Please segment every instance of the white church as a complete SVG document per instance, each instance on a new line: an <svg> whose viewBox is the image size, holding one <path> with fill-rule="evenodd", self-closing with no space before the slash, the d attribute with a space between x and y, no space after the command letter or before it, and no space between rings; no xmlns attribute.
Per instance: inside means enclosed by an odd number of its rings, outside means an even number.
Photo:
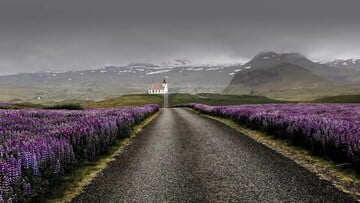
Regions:
<svg viewBox="0 0 360 203"><path fill-rule="evenodd" d="M166 82L165 77L162 83L163 84L151 84L148 88L148 94L168 94L168 84Z"/></svg>

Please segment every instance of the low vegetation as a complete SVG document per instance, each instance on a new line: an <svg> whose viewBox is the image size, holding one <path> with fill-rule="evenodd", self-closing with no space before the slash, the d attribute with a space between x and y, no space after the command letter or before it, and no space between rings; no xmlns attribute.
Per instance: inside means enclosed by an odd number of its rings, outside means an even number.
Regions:
<svg viewBox="0 0 360 203"><path fill-rule="evenodd" d="M315 154L342 164L344 166L353 168L360 174L360 139L359 135L360 131L360 124L357 122L360 118L360 106L353 104L282 104L260 105L222 106L209 106L202 104L188 104L184 106L193 108L203 113L211 115L232 119L237 123L253 129L262 131L275 137L288 140L294 145L303 147Z"/></svg>
<svg viewBox="0 0 360 203"><path fill-rule="evenodd" d="M360 103L360 95L338 95L340 96L335 96L319 98L319 99L312 101L315 103Z"/></svg>
<svg viewBox="0 0 360 203"><path fill-rule="evenodd" d="M72 110L83 110L84 108L82 104L74 103L65 103L63 104L58 104L44 107L46 108L44 109L54 109L61 110L59 109Z"/></svg>
<svg viewBox="0 0 360 203"><path fill-rule="evenodd" d="M106 109L89 109L80 111L58 110L47 110L31 109L18 111L16 110L0 110L0 122L3 136L0 139L0 147L1 151L0 164L0 202L16 202L33 201L38 202L42 200L52 189L57 179L69 170L95 158L99 155L107 153L111 146L115 145L117 140L128 137L132 127L155 112L159 109L157 105L148 105L141 107L116 108Z"/></svg>
<svg viewBox="0 0 360 203"><path fill-rule="evenodd" d="M177 93L169 94L169 105L173 105L185 103L202 103L210 105L225 105L248 104L252 104L275 103L282 103L283 101L274 100L263 96L239 95L231 95L215 94L207 93L195 94ZM84 106L86 108L103 108L114 107L135 106L139 106L149 104L156 104L162 107L164 102L163 95L136 94L135 94L131 95L124 95L119 97L106 99L99 101L90 102L86 102Z"/></svg>
<svg viewBox="0 0 360 203"><path fill-rule="evenodd" d="M304 148L300 146L295 146L288 140L280 139L273 136L270 136L264 132L258 130L254 130L240 125L231 119L214 116L206 115L202 115L204 116L222 123L250 137L260 143L279 153L295 162L323 179L331 182L335 187L344 192L352 195L358 199L360 199L360 174L356 174L352 169L346 168L345 169L346 165L339 164L330 160L326 160L319 156L316 156L309 151ZM200 113L194 110L194 112L200 114Z"/></svg>
<svg viewBox="0 0 360 203"><path fill-rule="evenodd" d="M69 170L62 176L57 177L56 181L54 181L53 189L46 197L46 202L60 203L66 202L70 202L76 195L80 194L86 185L90 184L93 179L112 161L123 151L124 147L130 143L130 139L136 135L145 126L158 116L159 112L157 112L145 119L140 123L135 125L129 134L128 138L121 139L118 141L106 152L104 154L98 155L92 159L85 162L80 163L73 167Z"/></svg>
<svg viewBox="0 0 360 203"><path fill-rule="evenodd" d="M161 107L163 106L163 95L133 94L131 95L125 95L118 97L110 98L98 101L67 100L62 102L51 102L41 103L19 102L0 102L0 109L59 109L78 110L86 108L110 108L115 107L140 106L150 104L156 104ZM192 94L180 93L175 93L173 94L169 94L169 106L173 105L191 103L200 103L214 106L225 105L255 104L280 103L297 103L300 101L275 100L264 96L246 95L233 95L209 93ZM315 100L305 101L305 103L360 103L360 95L338 95L340 96L323 97Z"/></svg>
<svg viewBox="0 0 360 203"><path fill-rule="evenodd" d="M11 102L0 102L0 109L27 109L32 108L41 109L46 107L45 105L41 104L34 103L28 102L17 102L19 103Z"/></svg>
<svg viewBox="0 0 360 203"><path fill-rule="evenodd" d="M209 105L226 105L249 104L256 104L277 103L282 103L283 101L274 100L263 96L241 95L237 95L215 94L208 93L194 94L186 94L178 93L176 94L170 94L169 97L169 101L170 105L182 104L189 103L201 103Z"/></svg>
<svg viewBox="0 0 360 203"><path fill-rule="evenodd" d="M85 107L88 108L104 108L115 107L134 106L140 106L150 104L156 104L161 107L163 106L163 97L162 95L158 95L138 94L133 94L131 95L125 95L118 97L106 99L99 101L89 102L85 103Z"/></svg>

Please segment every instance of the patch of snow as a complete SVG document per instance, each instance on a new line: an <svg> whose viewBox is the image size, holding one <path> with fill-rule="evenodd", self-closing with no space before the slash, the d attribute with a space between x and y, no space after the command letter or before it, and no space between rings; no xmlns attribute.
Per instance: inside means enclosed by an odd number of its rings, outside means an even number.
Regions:
<svg viewBox="0 0 360 203"><path fill-rule="evenodd" d="M238 72L242 70L240 69L235 69L234 72Z"/></svg>
<svg viewBox="0 0 360 203"><path fill-rule="evenodd" d="M59 74L66 73L70 71L55 71L52 73Z"/></svg>
<svg viewBox="0 0 360 203"><path fill-rule="evenodd" d="M164 73L172 71L169 69L165 69L167 70L162 70L150 72L147 72L146 75L148 75L159 74Z"/></svg>
<svg viewBox="0 0 360 203"><path fill-rule="evenodd" d="M146 69L138 68L134 70L136 70L142 72Z"/></svg>
<svg viewBox="0 0 360 203"><path fill-rule="evenodd" d="M347 62L343 62L342 65L347 66L348 65Z"/></svg>
<svg viewBox="0 0 360 203"><path fill-rule="evenodd" d="M228 74L230 75L230 76L235 74L236 73L232 72Z"/></svg>
<svg viewBox="0 0 360 203"><path fill-rule="evenodd" d="M224 68L222 67L214 67L212 68L207 68L206 71L218 70L222 70Z"/></svg>
<svg viewBox="0 0 360 203"><path fill-rule="evenodd" d="M80 73L80 75L84 75L84 73Z"/></svg>
<svg viewBox="0 0 360 203"><path fill-rule="evenodd" d="M185 70L196 71L201 71L205 69L203 68L188 68Z"/></svg>
<svg viewBox="0 0 360 203"><path fill-rule="evenodd" d="M270 59L270 57L266 56L264 57L262 58L264 59Z"/></svg>
<svg viewBox="0 0 360 203"><path fill-rule="evenodd" d="M67 79L70 81L73 79L71 78Z"/></svg>
<svg viewBox="0 0 360 203"><path fill-rule="evenodd" d="M102 73L106 73L108 71L104 70L99 71Z"/></svg>
<svg viewBox="0 0 360 203"><path fill-rule="evenodd" d="M247 69L250 69L252 67L250 66L247 66L243 68Z"/></svg>

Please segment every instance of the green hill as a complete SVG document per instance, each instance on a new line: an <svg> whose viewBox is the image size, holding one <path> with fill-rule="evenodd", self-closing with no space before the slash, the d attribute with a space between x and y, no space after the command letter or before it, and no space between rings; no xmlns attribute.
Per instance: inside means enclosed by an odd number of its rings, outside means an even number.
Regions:
<svg viewBox="0 0 360 203"><path fill-rule="evenodd" d="M336 95L338 96L325 97L317 99L311 102L320 103L360 103L360 95Z"/></svg>

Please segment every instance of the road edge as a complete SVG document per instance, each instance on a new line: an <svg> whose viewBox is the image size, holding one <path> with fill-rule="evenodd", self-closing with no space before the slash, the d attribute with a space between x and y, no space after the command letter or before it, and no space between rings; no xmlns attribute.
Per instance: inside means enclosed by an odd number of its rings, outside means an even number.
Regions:
<svg viewBox="0 0 360 203"><path fill-rule="evenodd" d="M247 136L257 142L288 158L295 162L297 164L318 176L320 179L329 181L331 184L339 190L352 196L360 203L360 179L356 177L356 175L352 173L348 173L337 169L337 165L320 157L317 157L311 154L308 150L298 147L291 145L284 140L277 139L264 133L244 127L229 119L203 114L195 110L190 108L185 108L188 110L201 116L214 120L223 124Z"/></svg>
<svg viewBox="0 0 360 203"><path fill-rule="evenodd" d="M114 161L116 157L124 151L125 147L129 145L132 138L134 138L139 132L143 130L144 127L151 123L154 119L158 117L161 112L161 108L159 111L151 115L133 127L128 138L121 139L110 149L111 153L102 157L98 160L94 162L94 165L88 166L82 169L85 175L81 177L78 181L72 183L72 185L68 187L70 189L65 190L63 196L58 198L52 199L47 200L52 203L57 203L70 202L84 190L86 186L90 184L108 165L110 162Z"/></svg>

